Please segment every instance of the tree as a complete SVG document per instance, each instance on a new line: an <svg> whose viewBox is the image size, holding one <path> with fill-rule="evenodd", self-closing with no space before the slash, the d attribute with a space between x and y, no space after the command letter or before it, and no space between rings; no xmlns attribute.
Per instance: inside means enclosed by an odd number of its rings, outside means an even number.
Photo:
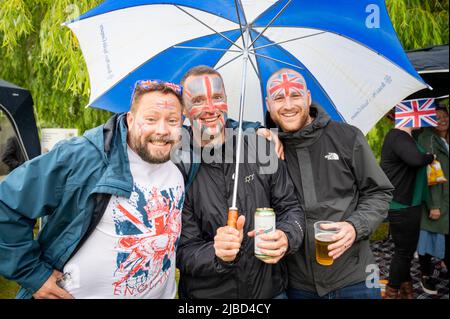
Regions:
<svg viewBox="0 0 450 319"><path fill-rule="evenodd" d="M109 112L83 107L88 104L89 90L89 82L87 70L77 40L69 28L61 26L63 22L74 19L82 13L97 5L102 0L78 1L74 2L69 0L0 0L0 73L0 77L30 90L34 99L36 116L39 127L77 127L81 133L103 122L110 116Z"/></svg>
<svg viewBox="0 0 450 319"><path fill-rule="evenodd" d="M393 25L405 50L409 50L427 47L429 46L448 43L449 31L448 15L449 5L449 0L387 0L386 3Z"/></svg>

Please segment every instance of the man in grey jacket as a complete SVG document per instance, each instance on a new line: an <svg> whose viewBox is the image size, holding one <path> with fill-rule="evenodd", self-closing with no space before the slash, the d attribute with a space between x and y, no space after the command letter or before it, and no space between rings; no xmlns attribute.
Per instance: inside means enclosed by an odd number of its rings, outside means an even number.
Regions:
<svg viewBox="0 0 450 319"><path fill-rule="evenodd" d="M288 170L294 182L297 193L306 215L306 232L304 244L296 254L287 258L289 274L289 297L302 299L319 298L352 298L365 299L381 297L376 275L377 269L369 244L369 237L386 216L392 196L393 187L379 166L362 132L355 127L343 123L333 122L322 108L311 104L311 96L303 76L294 70L282 69L270 76L267 85L267 105L271 118L281 131L279 135L284 144ZM335 243L329 246L329 256L333 258L333 265L327 266L317 264L315 256L315 244L313 224L321 220L334 221L329 227L336 227L340 231L334 236Z"/></svg>

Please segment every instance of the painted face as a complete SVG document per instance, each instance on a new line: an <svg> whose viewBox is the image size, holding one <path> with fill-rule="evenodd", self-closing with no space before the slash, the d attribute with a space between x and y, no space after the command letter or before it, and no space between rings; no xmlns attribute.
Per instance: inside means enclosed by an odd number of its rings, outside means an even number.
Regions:
<svg viewBox="0 0 450 319"><path fill-rule="evenodd" d="M228 107L223 83L219 76L215 75L202 75L189 77L185 82L183 95L186 106L188 112L188 116L192 124L194 130L202 134L201 137L215 137L224 132L224 128L227 117Z"/></svg>
<svg viewBox="0 0 450 319"><path fill-rule="evenodd" d="M448 124L449 116L445 111L441 110L437 110L436 113L437 117L438 125L436 128L436 130L441 131L443 132L448 131L449 127L449 122Z"/></svg>
<svg viewBox="0 0 450 319"><path fill-rule="evenodd" d="M299 74L293 71L291 72L287 71L287 72L277 74L270 79L269 79L267 87L267 104L272 120L276 123L286 132L296 131L305 126L310 121L309 110L311 102L310 92L307 90L307 86L303 77Z"/></svg>
<svg viewBox="0 0 450 319"><path fill-rule="evenodd" d="M285 98L290 96L293 97L304 97L306 94L306 85L303 79L299 76L293 73L289 73L285 72L277 75L272 78L268 86L270 98L274 100Z"/></svg>
<svg viewBox="0 0 450 319"><path fill-rule="evenodd" d="M128 144L142 159L150 163L163 163L169 160L172 147L179 141L182 122L182 105L174 94L164 94L160 92L151 92L143 95L138 103L135 113L129 112L127 115L127 121L129 129L128 134Z"/></svg>

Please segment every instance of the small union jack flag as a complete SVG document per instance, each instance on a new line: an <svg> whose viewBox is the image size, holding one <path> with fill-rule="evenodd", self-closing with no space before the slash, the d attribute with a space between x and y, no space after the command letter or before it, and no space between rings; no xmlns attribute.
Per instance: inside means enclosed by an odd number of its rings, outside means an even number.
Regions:
<svg viewBox="0 0 450 319"><path fill-rule="evenodd" d="M395 106L395 128L406 127L418 127L437 126L436 107L434 101L436 100L429 98L431 99L423 99L411 100L403 101Z"/></svg>

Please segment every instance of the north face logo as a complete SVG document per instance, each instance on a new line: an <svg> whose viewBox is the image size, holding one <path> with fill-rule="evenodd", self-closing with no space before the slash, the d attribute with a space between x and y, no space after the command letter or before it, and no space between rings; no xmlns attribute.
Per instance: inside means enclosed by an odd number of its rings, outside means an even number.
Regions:
<svg viewBox="0 0 450 319"><path fill-rule="evenodd" d="M329 152L328 155L324 156L327 160L339 160L339 158L338 154Z"/></svg>

